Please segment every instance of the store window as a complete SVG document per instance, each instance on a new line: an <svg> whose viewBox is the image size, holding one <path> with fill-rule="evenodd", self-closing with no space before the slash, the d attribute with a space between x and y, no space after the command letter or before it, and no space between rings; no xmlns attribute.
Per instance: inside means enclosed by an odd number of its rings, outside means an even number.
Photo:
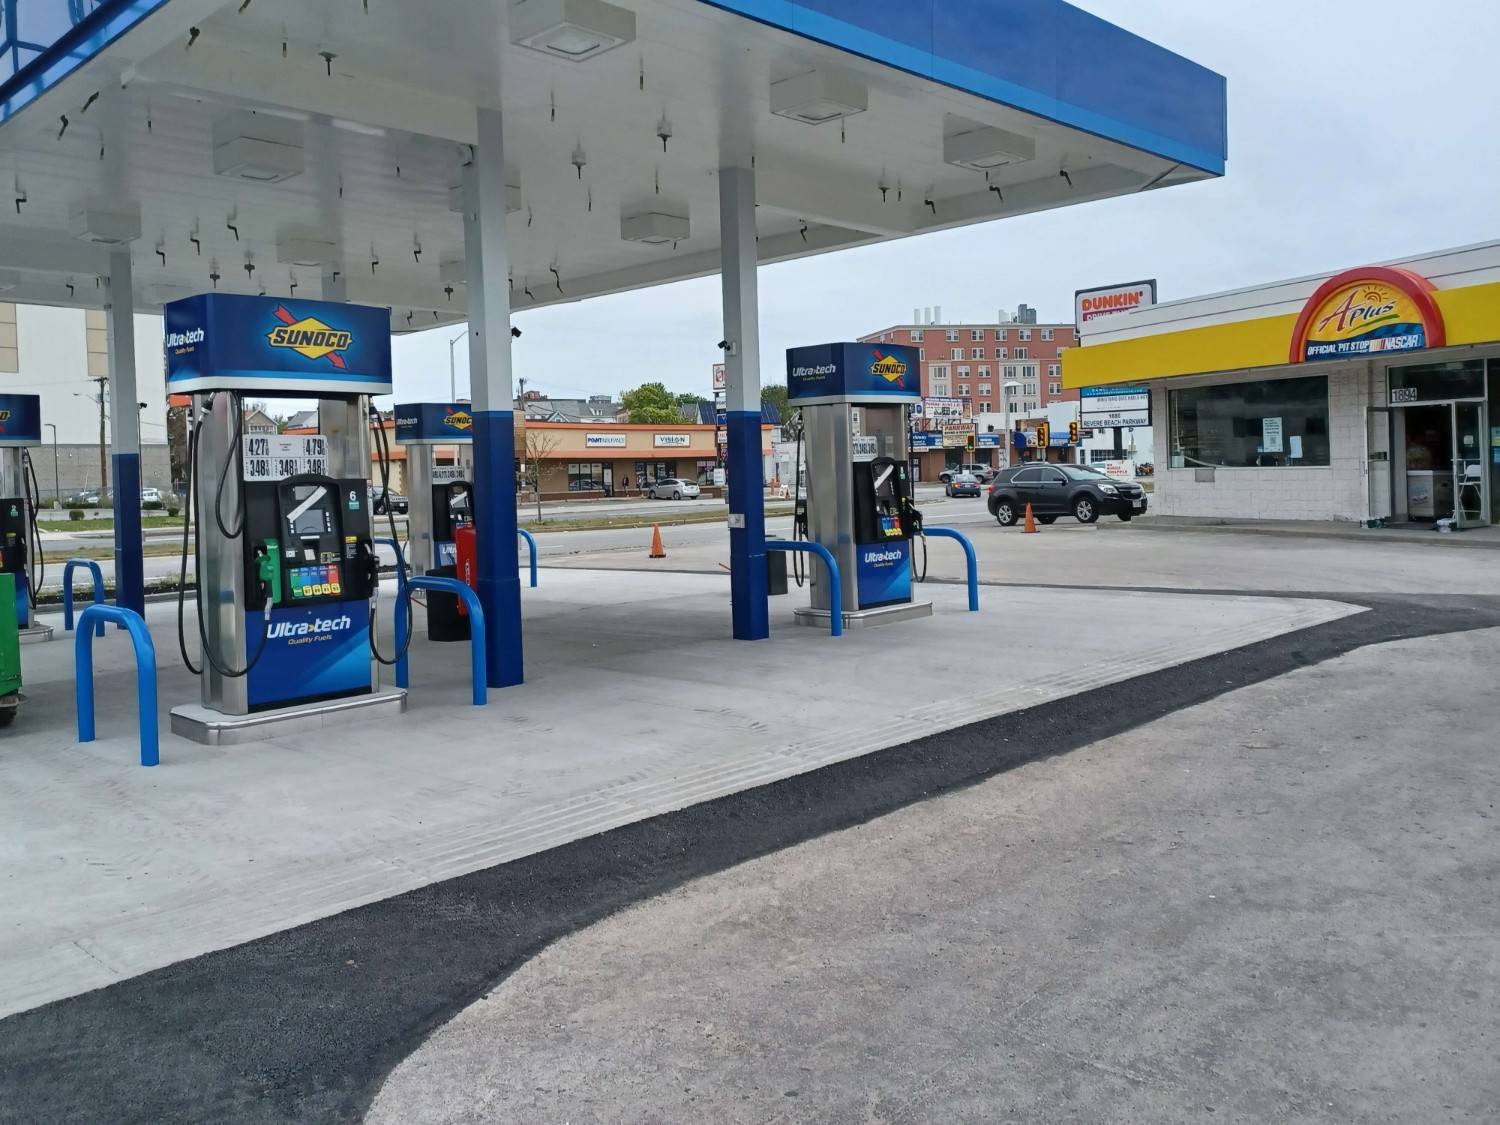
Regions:
<svg viewBox="0 0 1500 1125"><path fill-rule="evenodd" d="M698 460L695 465L697 481L700 485L712 485L714 480L714 472L717 467L717 462L713 460Z"/></svg>
<svg viewBox="0 0 1500 1125"><path fill-rule="evenodd" d="M1399 406L1408 403L1467 398L1482 398L1485 394L1485 362L1482 358L1462 361L1424 364L1393 368L1389 372L1390 404Z"/></svg>
<svg viewBox="0 0 1500 1125"><path fill-rule="evenodd" d="M568 486L570 491L592 490L594 488L603 488L604 467L602 462L568 463Z"/></svg>
<svg viewBox="0 0 1500 1125"><path fill-rule="evenodd" d="M1248 382L1169 391L1172 468L1203 466L1251 467L1326 466L1330 464L1328 388L1326 376Z"/></svg>
<svg viewBox="0 0 1500 1125"><path fill-rule="evenodd" d="M635 466L636 483L643 485L662 479L677 477L677 466L675 461L636 461Z"/></svg>

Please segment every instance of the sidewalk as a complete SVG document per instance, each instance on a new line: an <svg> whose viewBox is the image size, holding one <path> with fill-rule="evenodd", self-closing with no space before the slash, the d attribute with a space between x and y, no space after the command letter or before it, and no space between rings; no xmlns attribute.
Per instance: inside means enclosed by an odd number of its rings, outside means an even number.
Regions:
<svg viewBox="0 0 1500 1125"><path fill-rule="evenodd" d="M1432 545L1500 550L1500 526L1477 527L1459 532L1443 533L1421 526L1368 528L1360 524L1343 521L1264 520L1235 520L1213 517L1148 515L1131 521L1128 526L1133 529L1180 531L1229 532L1360 541L1370 543L1418 543ZM1113 529L1116 525L1106 523L1100 525Z"/></svg>

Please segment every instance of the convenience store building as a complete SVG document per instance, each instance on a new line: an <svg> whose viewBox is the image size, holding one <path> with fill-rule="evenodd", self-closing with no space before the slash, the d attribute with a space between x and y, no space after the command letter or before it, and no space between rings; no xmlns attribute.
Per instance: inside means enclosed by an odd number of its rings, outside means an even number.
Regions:
<svg viewBox="0 0 1500 1125"><path fill-rule="evenodd" d="M1500 241L1443 251L1404 260L1163 304L1098 319L1084 326L1081 346L1064 354L1063 379L1068 388L1143 384L1149 388L1155 438L1155 514L1240 519L1296 519L1429 524L1451 518L1459 528L1500 522Z"/></svg>

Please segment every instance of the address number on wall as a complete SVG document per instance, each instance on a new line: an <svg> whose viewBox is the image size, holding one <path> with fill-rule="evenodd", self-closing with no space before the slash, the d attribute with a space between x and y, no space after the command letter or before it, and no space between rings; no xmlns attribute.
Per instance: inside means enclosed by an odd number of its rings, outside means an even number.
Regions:
<svg viewBox="0 0 1500 1125"><path fill-rule="evenodd" d="M1398 404L1414 402L1418 400L1418 387L1391 387L1389 400L1391 404Z"/></svg>

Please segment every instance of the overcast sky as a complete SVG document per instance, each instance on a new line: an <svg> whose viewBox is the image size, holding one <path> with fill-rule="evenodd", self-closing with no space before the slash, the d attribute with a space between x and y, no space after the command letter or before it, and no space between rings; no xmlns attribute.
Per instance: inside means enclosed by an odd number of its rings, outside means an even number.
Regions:
<svg viewBox="0 0 1500 1125"><path fill-rule="evenodd" d="M782 356L786 347L850 338L909 320L916 306L941 305L945 321L991 321L998 309L1028 302L1046 319L1070 321L1075 288L1155 276L1165 300L1500 238L1500 168L1494 71L1500 35L1500 4L1490 0L1367 0L1345 3L1274 0L1235 5L1217 0L1074 0L1082 7L1227 76L1230 148L1227 175L1221 179L766 267L759 271L763 378L783 382ZM516 314L515 371L530 387L560 397L615 392L648 380L706 395L722 327L717 277ZM397 399L443 399L448 393L448 329L396 340ZM467 394L466 343L458 344L458 393Z"/></svg>

